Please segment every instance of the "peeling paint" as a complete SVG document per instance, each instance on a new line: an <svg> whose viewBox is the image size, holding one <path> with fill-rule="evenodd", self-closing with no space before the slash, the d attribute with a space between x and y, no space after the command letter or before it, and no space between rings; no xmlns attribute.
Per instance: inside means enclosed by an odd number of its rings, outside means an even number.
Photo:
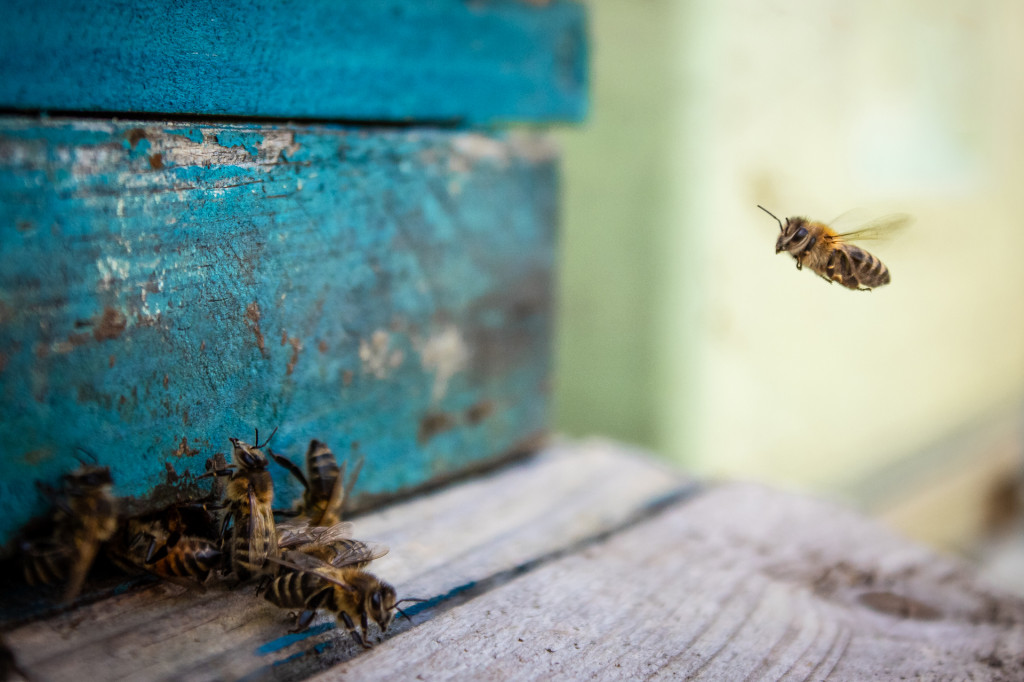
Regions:
<svg viewBox="0 0 1024 682"><path fill-rule="evenodd" d="M436 403L443 399L448 389L449 382L454 375L465 368L470 358L470 352L458 328L453 325L448 325L416 345L423 369L434 374L434 379L431 395L432 401Z"/></svg>
<svg viewBox="0 0 1024 682"><path fill-rule="evenodd" d="M374 331L369 341L364 339L360 341L359 355L363 365L363 371L372 375L379 379L385 379L391 370L401 366L404 360L404 353L399 349L390 348L391 338L390 334L382 328Z"/></svg>
<svg viewBox="0 0 1024 682"><path fill-rule="evenodd" d="M0 123L0 352L0 393L26 398L0 425L0 441L17 456L0 459L0 479L17 482L56 478L74 464L71 449L82 442L110 456L118 495L144 501L161 489L167 459L182 477L202 473L203 462L231 437L281 425L274 446L298 452L313 435L335 443L361 443L369 465L360 481L361 492L379 493L417 484L502 450L544 427L549 309L540 304L549 288L556 182L554 163L532 164L510 150L504 163L469 161L465 174L449 171L456 131L354 129L326 126L198 125L117 122L79 123L9 117ZM0 499L0 541L33 509L37 498L29 484L24 493ZM53 458L27 465L19 454L50 447ZM486 401L501 406L501 418L486 418ZM78 147L103 147L103 154L74 155ZM201 165L218 159L243 165ZM163 169L153 169L153 155L160 154ZM47 168L46 178L25 168Z"/></svg>

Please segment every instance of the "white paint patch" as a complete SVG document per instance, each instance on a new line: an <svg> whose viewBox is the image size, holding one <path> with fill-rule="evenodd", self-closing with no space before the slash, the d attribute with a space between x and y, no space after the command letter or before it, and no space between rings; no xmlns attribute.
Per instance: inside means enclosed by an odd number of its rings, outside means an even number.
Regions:
<svg viewBox="0 0 1024 682"><path fill-rule="evenodd" d="M509 157L509 150L507 145L500 140L477 133L464 133L455 137L452 142L453 153L449 162L450 170L457 172L466 172L477 162L486 161L503 167L507 164Z"/></svg>
<svg viewBox="0 0 1024 682"><path fill-rule="evenodd" d="M100 275L100 282L104 289L109 289L115 282L124 281L128 279L130 271L130 265L129 261L109 256L104 256L97 260L96 265Z"/></svg>
<svg viewBox="0 0 1024 682"><path fill-rule="evenodd" d="M470 358L470 352L458 328L453 325L448 325L425 340L416 344L423 369L434 374L434 383L432 389L432 400L436 403L445 397L451 377L466 367Z"/></svg>
<svg viewBox="0 0 1024 682"><path fill-rule="evenodd" d="M551 136L532 132L518 131L511 131L508 136L508 146L513 156L531 162L555 161L559 156L559 147L557 143Z"/></svg>
<svg viewBox="0 0 1024 682"><path fill-rule="evenodd" d="M282 155L291 156L301 147L295 141L294 132L279 130L265 130L263 134L263 140L258 145L260 162L267 164L281 163Z"/></svg>
<svg viewBox="0 0 1024 682"><path fill-rule="evenodd" d="M374 331L369 341L365 339L360 340L359 354L363 371L380 379L386 378L390 372L400 366L404 361L404 353L399 349L392 349L390 335L386 330L380 329Z"/></svg>

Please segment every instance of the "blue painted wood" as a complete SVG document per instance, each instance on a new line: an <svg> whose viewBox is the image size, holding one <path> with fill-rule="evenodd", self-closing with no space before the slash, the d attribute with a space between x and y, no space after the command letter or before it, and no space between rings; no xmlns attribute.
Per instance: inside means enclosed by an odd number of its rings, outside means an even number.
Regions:
<svg viewBox="0 0 1024 682"><path fill-rule="evenodd" d="M32 481L49 481L77 465L81 446L113 469L117 495L153 501L191 492L208 456L228 448L227 439L280 428L272 444L299 462L309 438L324 438L340 456L366 455L358 492L372 495L400 491L503 453L545 428L553 235L556 212L556 165L553 151L536 136L497 137L435 130L374 130L324 126L202 125L12 119L0 119L0 406L0 542L42 506ZM277 470L280 503L288 504L299 488Z"/></svg>
<svg viewBox="0 0 1024 682"><path fill-rule="evenodd" d="M582 119L586 104L586 55L584 13L573 1L530 2L523 0L306 0L297 3L268 0L117 0L95 3L51 0L37 3L6 3L0 34L0 107L28 110L134 112L357 120L426 120L477 123Z"/></svg>

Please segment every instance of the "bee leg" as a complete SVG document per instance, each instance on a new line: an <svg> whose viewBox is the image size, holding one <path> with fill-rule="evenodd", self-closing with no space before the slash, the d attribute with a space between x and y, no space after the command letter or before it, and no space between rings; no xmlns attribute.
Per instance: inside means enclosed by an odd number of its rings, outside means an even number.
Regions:
<svg viewBox="0 0 1024 682"><path fill-rule="evenodd" d="M808 242L807 246L801 251L798 261L802 266L802 261L810 252L816 241L818 237L814 236Z"/></svg>
<svg viewBox="0 0 1024 682"><path fill-rule="evenodd" d="M356 627L350 616L345 612L343 611L339 613L339 617L343 622L353 640L359 645L365 649L369 649L373 646L366 642L361 634Z"/></svg>
<svg viewBox="0 0 1024 682"><path fill-rule="evenodd" d="M233 511L229 511L224 517L221 525L220 532L220 537L222 542L226 534L228 525L233 515Z"/></svg>
<svg viewBox="0 0 1024 682"><path fill-rule="evenodd" d="M306 609L296 618L295 627L287 631L292 634L298 633L308 629L316 613L316 609Z"/></svg>
<svg viewBox="0 0 1024 682"><path fill-rule="evenodd" d="M289 471L302 485L304 489L309 490L309 484L305 476L299 467L283 456L276 453L272 450L268 450L268 454L273 458L275 462Z"/></svg>
<svg viewBox="0 0 1024 682"><path fill-rule="evenodd" d="M258 580L255 593L257 597L268 587L273 578L268 575L264 575Z"/></svg>

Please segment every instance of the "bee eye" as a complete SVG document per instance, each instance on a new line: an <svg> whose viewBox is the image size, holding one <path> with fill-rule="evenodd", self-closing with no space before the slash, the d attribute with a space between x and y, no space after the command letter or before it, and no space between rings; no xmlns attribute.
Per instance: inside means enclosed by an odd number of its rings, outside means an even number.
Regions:
<svg viewBox="0 0 1024 682"><path fill-rule="evenodd" d="M371 598L371 605L375 610L379 610L381 607L381 597L379 592L374 592Z"/></svg>
<svg viewBox="0 0 1024 682"><path fill-rule="evenodd" d="M795 232L794 237L795 240L801 240L806 237L808 233L805 228L801 227Z"/></svg>

